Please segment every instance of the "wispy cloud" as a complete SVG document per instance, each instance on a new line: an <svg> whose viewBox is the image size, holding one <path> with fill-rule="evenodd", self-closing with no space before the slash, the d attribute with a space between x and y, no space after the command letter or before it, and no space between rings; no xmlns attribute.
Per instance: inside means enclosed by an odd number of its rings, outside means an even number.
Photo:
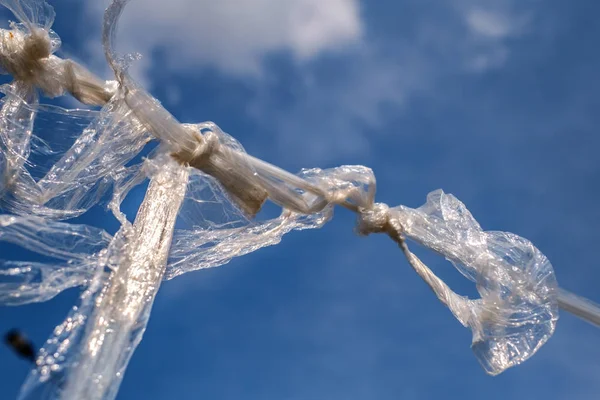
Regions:
<svg viewBox="0 0 600 400"><path fill-rule="evenodd" d="M288 51L300 62L308 61L325 52L336 51L361 40L363 29L357 0L333 0L325 2L317 0L295 0L283 2L276 0L258 0L250 1L238 0L222 2L203 0L175 0L169 1L152 0L141 2L132 2L125 11L120 23L119 46L121 51L142 53L148 55L159 48L166 52L165 66L179 71L202 67L211 66L232 74L251 75L261 74L263 57L272 51ZM103 11L103 2L91 2L88 7L90 12L97 16Z"/></svg>
<svg viewBox="0 0 600 400"><path fill-rule="evenodd" d="M536 11L537 2L463 0L438 7L433 13L428 6L411 1L387 4L389 14L397 15L389 25L380 25L369 18L371 4L354 0L297 0L282 2L276 0L232 1L223 2L187 0L157 1L131 2L122 18L119 35L120 52L141 52L146 58L136 68L137 76L151 87L173 85L165 76L192 76L207 68L215 69L225 79L241 81L254 92L244 112L260 126L268 140L269 152L279 154L283 161L301 153L306 165L334 163L342 159L361 161L369 158L369 130L380 129L394 117L403 112L412 99L422 93L436 92L443 83L459 74L479 74L502 67L511 56L510 41L535 29L532 16ZM91 2L87 8L94 18L100 18L102 2ZM277 78L281 71L291 72L295 79L293 83ZM291 94L284 105L280 97L283 91ZM151 75L163 70L162 83ZM160 68L150 63L161 62ZM158 52L162 57L151 59Z"/></svg>

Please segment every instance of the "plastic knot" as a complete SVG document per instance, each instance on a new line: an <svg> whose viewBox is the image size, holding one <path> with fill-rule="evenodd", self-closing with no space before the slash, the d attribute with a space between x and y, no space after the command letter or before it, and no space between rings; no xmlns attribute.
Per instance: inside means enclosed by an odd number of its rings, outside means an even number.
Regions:
<svg viewBox="0 0 600 400"><path fill-rule="evenodd" d="M389 206L383 203L375 203L370 209L363 208L359 209L358 215L357 232L361 235L367 235L373 233L378 233L387 232L389 229L389 224L390 220L389 215Z"/></svg>
<svg viewBox="0 0 600 400"><path fill-rule="evenodd" d="M219 147L220 142L218 136L214 132L210 131L201 136L202 139L198 147L193 151L190 163L198 167L206 163L210 157Z"/></svg>
<svg viewBox="0 0 600 400"><path fill-rule="evenodd" d="M198 144L192 151L185 149L173 154L172 154L175 159L181 163L187 164L195 168L201 169L215 152L219 150L220 144L219 137L215 132L210 131L202 135L197 132L194 133L194 137Z"/></svg>
<svg viewBox="0 0 600 400"><path fill-rule="evenodd" d="M48 31L40 28L34 28L31 32L27 33L23 31L21 26L14 25L12 30L2 30L0 34L1 39L0 54L0 63L5 70L19 80L26 81L31 81L36 79L40 73L41 66L40 61L46 59L52 54L53 48L53 43Z"/></svg>
<svg viewBox="0 0 600 400"><path fill-rule="evenodd" d="M48 31L40 28L34 28L30 34L25 37L23 49L24 57L25 57L33 61L49 57L52 52L52 43Z"/></svg>

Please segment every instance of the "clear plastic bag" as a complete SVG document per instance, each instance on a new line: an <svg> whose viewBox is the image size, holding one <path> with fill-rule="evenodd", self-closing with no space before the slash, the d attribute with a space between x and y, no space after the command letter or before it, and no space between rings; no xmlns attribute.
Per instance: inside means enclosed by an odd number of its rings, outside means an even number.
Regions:
<svg viewBox="0 0 600 400"><path fill-rule="evenodd" d="M426 204L416 210L403 206L390 210L390 219L401 224L405 236L444 256L466 277L475 283L482 298L473 300L456 294L421 263L420 268L436 294L450 309L459 321L473 332L472 350L488 374L495 375L531 357L553 334L558 317L558 287L552 266L548 260L531 242L514 234L505 232L483 231L466 207L456 197L439 190L428 195Z"/></svg>

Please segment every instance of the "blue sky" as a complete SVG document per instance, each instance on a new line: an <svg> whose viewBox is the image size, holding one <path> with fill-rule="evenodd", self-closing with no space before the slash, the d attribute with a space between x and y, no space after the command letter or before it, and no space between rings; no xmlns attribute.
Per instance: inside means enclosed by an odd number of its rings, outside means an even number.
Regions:
<svg viewBox="0 0 600 400"><path fill-rule="evenodd" d="M596 199L600 195L599 126L600 54L597 50L600 28L595 19L600 7L593 1L570 2L527 0L391 1L243 0L212 2L203 0L131 1L121 23L121 51L138 51L145 56L134 68L137 77L183 122L213 121L240 141L249 152L294 172L304 167L331 167L343 164L364 164L374 169L378 184L377 200L392 205L420 206L428 192L441 187L463 201L486 230L508 230L531 240L552 261L560 286L599 302L600 273L597 269L600 215ZM338 209L333 220L322 229L290 233L280 244L237 259L223 267L186 274L162 285L145 337L131 361L118 398L175 399L428 399L437 398L486 399L526 398L595 399L600 388L600 331L563 313L554 336L531 360L492 379L483 372L470 350L471 332L460 325L409 267L397 247L387 237L357 237L353 232L354 216ZM58 12L54 28L63 40L62 50L107 77L99 37L102 8L99 3L61 0L52 3ZM21 327L40 346L76 302L78 290L71 290L46 303L16 308L0 308L0 330ZM0 398L15 398L29 366L0 347ZM474 287L443 260L419 250L430 267L461 294L475 295ZM99 206L79 221L117 229ZM141 200L138 193L127 200L130 210Z"/></svg>

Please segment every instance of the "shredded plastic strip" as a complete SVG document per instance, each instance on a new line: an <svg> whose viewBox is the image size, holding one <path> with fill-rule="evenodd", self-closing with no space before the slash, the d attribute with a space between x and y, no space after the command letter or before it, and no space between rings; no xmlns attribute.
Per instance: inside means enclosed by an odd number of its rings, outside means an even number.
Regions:
<svg viewBox="0 0 600 400"><path fill-rule="evenodd" d="M0 241L11 243L53 259L48 262L33 262L0 260L0 305L18 305L48 300L68 288L85 285L94 273L96 255L106 247L112 238L105 231L89 226L53 222L34 217L24 217L0 215Z"/></svg>
<svg viewBox="0 0 600 400"><path fill-rule="evenodd" d="M11 174L2 174L5 178L10 176L0 196L0 207L6 212L22 215L35 215L53 219L66 219L80 215L96 202L102 192L100 186L95 192L75 181L71 181L64 187L64 191L48 201L43 200L48 196L42 183L43 179L60 159L76 137L76 133L81 133L98 115L97 111L85 110L67 110L56 106L41 105L34 108L24 102L20 102L22 109L31 115L35 115L35 128L33 134L28 130L28 146L22 148L26 154L18 157L19 165L11 164L16 167ZM22 132L27 125L20 119L12 117L3 119L5 128L0 135L15 132ZM5 106L12 101L13 95L7 94L0 102ZM99 179L96 185L100 185L103 180ZM17 146L18 141L11 141ZM8 160L14 159L10 154ZM33 117L27 121L33 122Z"/></svg>

